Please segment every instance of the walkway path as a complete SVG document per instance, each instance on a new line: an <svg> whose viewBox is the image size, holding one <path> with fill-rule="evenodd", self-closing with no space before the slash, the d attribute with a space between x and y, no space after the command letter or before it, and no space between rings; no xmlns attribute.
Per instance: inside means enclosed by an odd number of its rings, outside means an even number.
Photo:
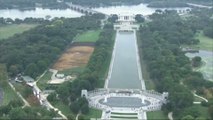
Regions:
<svg viewBox="0 0 213 120"><path fill-rule="evenodd" d="M13 83L8 82L8 83L13 90L14 90L24 103L24 106L22 107L30 106L30 105L23 97L18 91L16 91L15 87L11 84Z"/></svg>
<svg viewBox="0 0 213 120"><path fill-rule="evenodd" d="M168 118L169 120L173 120L173 112L169 112L168 114Z"/></svg>
<svg viewBox="0 0 213 120"><path fill-rule="evenodd" d="M45 71L38 79L38 80L33 83L33 86L37 93L40 93L40 97L39 100L43 102L43 106L44 104L47 108L48 109L55 109L53 110L58 111L58 113L63 119L67 119L67 117L59 110L57 110L59 109L53 106L52 105L47 99L47 96L43 94L43 93L37 85L37 83L40 79L40 78L44 76L44 74L48 71Z"/></svg>
<svg viewBox="0 0 213 120"><path fill-rule="evenodd" d="M194 96L199 98L205 101L206 102L207 102L209 101L205 98L196 94L194 91L193 94ZM195 104L201 104L201 102L192 102Z"/></svg>

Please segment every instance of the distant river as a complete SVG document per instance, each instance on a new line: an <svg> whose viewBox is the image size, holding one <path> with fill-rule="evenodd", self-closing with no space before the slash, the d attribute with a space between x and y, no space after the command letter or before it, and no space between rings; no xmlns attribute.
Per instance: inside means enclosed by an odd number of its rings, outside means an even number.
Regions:
<svg viewBox="0 0 213 120"><path fill-rule="evenodd" d="M70 9L61 10L59 9L47 9L37 8L34 10L25 10L9 9L0 10L0 17L16 19L15 18L23 19L27 17L40 18L45 18L45 16L49 15L53 18L54 17L65 17L70 18L79 17L83 15L83 14L77 12ZM104 7L94 8L92 9L109 15L112 14L125 14L127 13L132 14L136 14L149 15L153 13L154 13L157 8L150 8L145 4L138 4L140 5L122 6L116 6ZM169 8L168 9L177 10L185 10L189 8ZM163 10L167 9L167 8L162 8L162 10Z"/></svg>
<svg viewBox="0 0 213 120"><path fill-rule="evenodd" d="M8 9L0 10L0 17L15 19L16 18L23 19L27 17L38 18L44 18L48 15L52 16L51 17L51 18L58 17L62 17L73 18L82 16L83 14L80 13L72 10L70 9L60 10L62 9L47 9L37 8L34 10L23 10L25 11L21 10L13 9Z"/></svg>

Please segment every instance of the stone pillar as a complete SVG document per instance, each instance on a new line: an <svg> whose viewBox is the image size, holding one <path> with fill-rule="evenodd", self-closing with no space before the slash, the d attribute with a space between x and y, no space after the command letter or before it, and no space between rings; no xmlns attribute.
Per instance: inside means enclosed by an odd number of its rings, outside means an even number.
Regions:
<svg viewBox="0 0 213 120"><path fill-rule="evenodd" d="M102 102L107 103L107 97L108 96L104 97L104 101Z"/></svg>
<svg viewBox="0 0 213 120"><path fill-rule="evenodd" d="M144 98L146 97L142 96L141 101L142 104L145 104Z"/></svg>
<svg viewBox="0 0 213 120"><path fill-rule="evenodd" d="M87 90L82 90L81 93L81 97L89 98L88 97L88 95Z"/></svg>

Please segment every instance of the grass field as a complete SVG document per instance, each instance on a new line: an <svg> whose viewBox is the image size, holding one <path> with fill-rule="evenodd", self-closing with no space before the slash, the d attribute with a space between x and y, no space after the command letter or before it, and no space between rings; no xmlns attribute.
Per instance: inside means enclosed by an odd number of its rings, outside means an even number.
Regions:
<svg viewBox="0 0 213 120"><path fill-rule="evenodd" d="M58 71L58 74L62 74L69 75L73 74L78 75L83 72L83 71L85 67L86 66L80 66L82 67L77 67L73 68L60 71Z"/></svg>
<svg viewBox="0 0 213 120"><path fill-rule="evenodd" d="M63 114L67 116L71 114L75 115L71 112L71 111L69 107L69 105L66 105L62 102L60 101L56 101L58 102L52 105L62 111Z"/></svg>
<svg viewBox="0 0 213 120"><path fill-rule="evenodd" d="M200 47L200 49L211 51L213 51L213 39L208 37L203 34L203 32L201 32L197 34L196 37L196 38L200 40L200 42L198 46Z"/></svg>
<svg viewBox="0 0 213 120"><path fill-rule="evenodd" d="M154 111L152 112L147 112L147 119L150 120L168 120L168 117L165 115L164 114L162 111Z"/></svg>
<svg viewBox="0 0 213 120"><path fill-rule="evenodd" d="M49 85L47 84L48 80L50 80L53 73L49 71L47 71L44 75L44 76L40 78L40 79L37 83L38 87L42 90L46 90L44 89Z"/></svg>
<svg viewBox="0 0 213 120"><path fill-rule="evenodd" d="M197 109L201 115L199 116L206 118L208 118L210 120L209 116L210 118L209 114L208 109L208 107L205 107L198 104L192 106L196 106L195 110L196 109Z"/></svg>
<svg viewBox="0 0 213 120"><path fill-rule="evenodd" d="M28 30L37 26L36 24L18 24L20 25L16 24L12 24L14 25L10 25L2 26L0 28L0 40L3 39L5 39L14 35L17 34L23 33L23 32Z"/></svg>
<svg viewBox="0 0 213 120"><path fill-rule="evenodd" d="M93 118L101 118L102 112L102 111L97 109L91 108L90 107L89 113L86 115L84 116L88 119Z"/></svg>
<svg viewBox="0 0 213 120"><path fill-rule="evenodd" d="M15 94L15 90L14 92L11 87L8 85L3 88L4 92L3 101L2 105L7 105L10 101L14 100L15 97L16 101L18 99L20 99L16 93Z"/></svg>
<svg viewBox="0 0 213 120"><path fill-rule="evenodd" d="M198 48L201 50L213 51L213 39L208 37L204 35L202 31L201 31L197 33L196 32L195 38L200 40L200 43L196 45L184 45L181 47L188 47L197 49Z"/></svg>
<svg viewBox="0 0 213 120"><path fill-rule="evenodd" d="M15 99L13 98L18 99L19 99L19 98L15 92L9 85L7 79L7 77L6 66L2 64L0 64L0 87L2 88L3 92L3 99L2 101L4 102L0 103L0 105L6 105L11 101Z"/></svg>
<svg viewBox="0 0 213 120"><path fill-rule="evenodd" d="M88 31L79 35L77 35L74 39L75 42L96 42L98 40L100 32L101 32L101 30L97 30L95 31Z"/></svg>

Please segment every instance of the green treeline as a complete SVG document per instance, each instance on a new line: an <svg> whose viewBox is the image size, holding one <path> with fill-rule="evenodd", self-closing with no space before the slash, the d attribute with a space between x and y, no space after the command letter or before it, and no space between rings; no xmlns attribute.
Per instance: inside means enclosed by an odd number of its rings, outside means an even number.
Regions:
<svg viewBox="0 0 213 120"><path fill-rule="evenodd" d="M192 9L192 11L190 12L192 15L192 16L185 18L190 22L188 22L192 28L194 28L196 30L203 30L204 34L205 35L211 38L213 38L213 23L212 14L213 8L209 9Z"/></svg>
<svg viewBox="0 0 213 120"><path fill-rule="evenodd" d="M63 101L64 104L70 105L70 109L71 109L73 113L77 113L80 111L84 114L88 113L89 112L88 107L88 102L83 98L79 98L82 89L91 90L92 90L100 86L101 82L103 83L105 81L101 79L102 74L106 74L102 72L105 66L103 65L110 61L108 61L111 56L113 43L114 43L113 36L115 31L111 28L104 28L100 34L99 37L98 41L96 42L95 49L92 56L91 56L87 66L86 67L84 71L75 81L71 82L66 82L59 86L59 87L56 91L56 93L51 94L48 98L49 101L53 103L53 104L59 100ZM58 97L56 97L57 95L58 93Z"/></svg>
<svg viewBox="0 0 213 120"><path fill-rule="evenodd" d="M167 91L169 92L169 96L167 105L163 107L164 112L173 111L175 118L180 119L186 115L190 115L194 117L199 117L198 114L194 116L192 109L193 96L190 90L197 90L204 87L209 88L213 86L213 83L205 80L204 79L201 73L192 71L191 61L184 54L180 49L180 45L185 44L196 44L200 41L193 38L196 32L196 29L189 25L187 20L183 20L176 12L172 11L167 11L160 13L155 13L149 17L153 20L148 24L141 27L139 33L142 43L140 47L144 53L142 55L147 65L147 69L150 74L151 78L154 82L156 86L157 91L162 92ZM189 108L192 112L186 112Z"/></svg>
<svg viewBox="0 0 213 120"><path fill-rule="evenodd" d="M14 76L20 73L24 73L34 78L35 78L50 66L72 41L77 34L77 33L89 30L93 30L99 28L100 24L100 19L102 15L96 14L92 16L86 16L79 18L73 18L67 19L63 18L61 19L57 19L46 24L43 24L31 30L7 39L7 40L0 41L0 63L6 64L10 76Z"/></svg>

